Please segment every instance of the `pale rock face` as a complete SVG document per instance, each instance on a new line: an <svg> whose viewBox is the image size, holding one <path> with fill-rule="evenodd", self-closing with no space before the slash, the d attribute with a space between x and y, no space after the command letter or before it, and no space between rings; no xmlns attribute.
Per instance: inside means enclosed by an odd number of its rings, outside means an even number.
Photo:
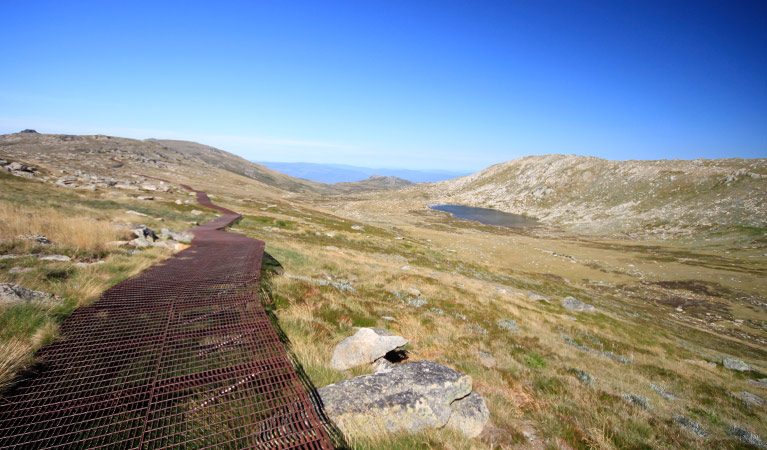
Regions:
<svg viewBox="0 0 767 450"><path fill-rule="evenodd" d="M39 258L40 260L49 261L67 262L71 261L71 257L64 255L47 255L49 256L44 256Z"/></svg>
<svg viewBox="0 0 767 450"><path fill-rule="evenodd" d="M451 404L452 412L446 426L462 433L468 437L472 438L480 435L490 417L490 413L483 398L475 392L473 392L465 397L455 401Z"/></svg>
<svg viewBox="0 0 767 450"><path fill-rule="evenodd" d="M32 290L16 285L9 283L0 283L0 304L9 304L29 302L50 302L56 300L56 298L53 294Z"/></svg>
<svg viewBox="0 0 767 450"><path fill-rule="evenodd" d="M740 359L729 357L723 357L722 362L724 367L731 370L742 371L740 372L746 371L750 371L751 367L746 363Z"/></svg>
<svg viewBox="0 0 767 450"><path fill-rule="evenodd" d="M160 237L165 239L169 239L180 242L189 243L193 240L194 236L193 234L184 232L178 232L171 230L167 228L162 228L161 231Z"/></svg>
<svg viewBox="0 0 767 450"><path fill-rule="evenodd" d="M566 297L562 302L562 306L566 309L571 311L586 312L593 312L596 308L593 306L582 302L578 300L573 297Z"/></svg>
<svg viewBox="0 0 767 450"><path fill-rule="evenodd" d="M338 370L344 370L361 365L368 364L382 357L389 352L405 345L408 343L407 339L394 335L386 330L375 328L361 328L356 334L341 341L335 348L330 364L331 368Z"/></svg>
<svg viewBox="0 0 767 450"><path fill-rule="evenodd" d="M365 435L394 432L416 432L429 428L441 428L447 424L453 413L452 402L470 395L472 388L472 378L429 360L395 365L389 371L360 376L318 389L326 413L343 432L350 435ZM460 425L463 413L459 411L454 424Z"/></svg>

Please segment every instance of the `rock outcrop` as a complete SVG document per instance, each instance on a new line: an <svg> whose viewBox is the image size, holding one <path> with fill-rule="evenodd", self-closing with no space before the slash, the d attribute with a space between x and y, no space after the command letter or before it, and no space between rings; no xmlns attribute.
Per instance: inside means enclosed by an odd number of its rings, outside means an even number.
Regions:
<svg viewBox="0 0 767 450"><path fill-rule="evenodd" d="M566 309L571 311L584 312L592 312L596 310L594 306L587 304L576 299L574 297L568 296L562 300L562 306Z"/></svg>
<svg viewBox="0 0 767 450"><path fill-rule="evenodd" d="M318 389L326 413L344 433L351 435L367 435L394 432L416 432L430 428L441 428L447 425L471 437L477 436L489 418L489 413L483 399L477 394L472 395L472 378L429 360L395 365L390 370L353 378Z"/></svg>
<svg viewBox="0 0 767 450"><path fill-rule="evenodd" d="M52 302L58 298L52 294L33 290L9 283L0 283L0 304L13 304L29 302Z"/></svg>

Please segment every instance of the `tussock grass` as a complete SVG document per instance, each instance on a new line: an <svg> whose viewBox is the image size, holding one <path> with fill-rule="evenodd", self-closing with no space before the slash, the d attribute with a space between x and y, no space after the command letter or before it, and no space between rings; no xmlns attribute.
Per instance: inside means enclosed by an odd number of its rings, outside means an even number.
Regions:
<svg viewBox="0 0 767 450"><path fill-rule="evenodd" d="M34 209L20 205L0 201L0 239L13 240L19 235L44 235L59 246L77 251L92 253L98 253L106 250L106 243L120 239L125 234L115 229L113 225L106 220L99 220L89 216L71 214L59 209L34 207Z"/></svg>

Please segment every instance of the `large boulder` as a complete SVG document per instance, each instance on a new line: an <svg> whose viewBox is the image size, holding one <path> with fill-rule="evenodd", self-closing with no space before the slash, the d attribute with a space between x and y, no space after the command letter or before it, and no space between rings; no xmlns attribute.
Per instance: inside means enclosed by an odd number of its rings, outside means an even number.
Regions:
<svg viewBox="0 0 767 450"><path fill-rule="evenodd" d="M476 437L480 435L489 419L490 413L483 398L475 392L473 392L465 397L455 401L451 404L452 412L446 426L460 432L470 438Z"/></svg>
<svg viewBox="0 0 767 450"><path fill-rule="evenodd" d="M396 365L389 371L360 376L324 387L318 390L326 413L344 433L352 435L365 435L390 432L416 432L429 428L441 428L447 424L453 413L451 405L454 401L468 396L472 390L472 380L468 375L462 374L442 365L429 361L420 361L411 363ZM455 420L456 425L461 422L460 413Z"/></svg>
<svg viewBox="0 0 767 450"><path fill-rule="evenodd" d="M56 300L56 296L52 294L28 289L20 286L9 283L0 283L0 304L9 304L29 302L50 302Z"/></svg>
<svg viewBox="0 0 767 450"><path fill-rule="evenodd" d="M387 354L389 352L407 344L408 340L402 337L395 335L387 330L376 328L360 328L356 334L346 338L339 343L334 350L330 364L331 368L338 370L343 370L362 365L371 363Z"/></svg>
<svg viewBox="0 0 767 450"><path fill-rule="evenodd" d="M562 306L566 309L571 311L586 312L592 312L596 309L594 306L581 302L573 297L569 296L562 300Z"/></svg>

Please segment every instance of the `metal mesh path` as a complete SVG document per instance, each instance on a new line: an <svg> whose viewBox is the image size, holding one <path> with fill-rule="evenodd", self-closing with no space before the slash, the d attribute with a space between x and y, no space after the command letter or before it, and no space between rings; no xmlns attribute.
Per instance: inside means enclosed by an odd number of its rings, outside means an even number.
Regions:
<svg viewBox="0 0 767 450"><path fill-rule="evenodd" d="M191 246L175 256L108 290L94 304L77 309L61 326L61 339L37 352L43 364L0 402L0 449L111 448L165 449L240 448L286 449L291 448L332 448L317 414L256 294L264 242L219 230L240 217L237 213L212 204L205 192L197 191L198 203L223 213L215 220L192 230L196 236Z"/></svg>

